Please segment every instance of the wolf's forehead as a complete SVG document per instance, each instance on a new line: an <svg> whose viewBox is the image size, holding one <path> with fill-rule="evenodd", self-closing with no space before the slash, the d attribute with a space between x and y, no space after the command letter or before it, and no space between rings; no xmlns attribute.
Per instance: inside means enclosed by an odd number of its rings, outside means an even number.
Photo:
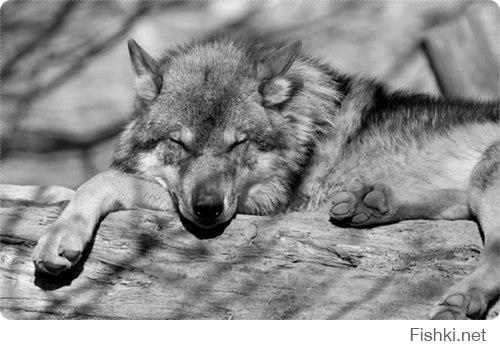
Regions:
<svg viewBox="0 0 500 350"><path fill-rule="evenodd" d="M168 124L179 124L189 127L196 134L204 135L209 131L225 129L227 123L239 128L247 120L246 116L252 112L254 98L253 94L258 90L252 78L252 70L247 57L242 51L231 44L223 43L212 43L190 49L173 56L165 73L162 93L156 105L153 109L157 110L156 115L165 115L168 119Z"/></svg>
<svg viewBox="0 0 500 350"><path fill-rule="evenodd" d="M229 117L233 118L238 115L242 115L244 111L248 110L249 88L248 80L244 71L245 62L241 52L231 47L223 46L219 48L212 46L195 49L173 60L168 70L165 74L163 95L161 99L162 105L178 118L182 118L185 123L206 125L222 123Z"/></svg>

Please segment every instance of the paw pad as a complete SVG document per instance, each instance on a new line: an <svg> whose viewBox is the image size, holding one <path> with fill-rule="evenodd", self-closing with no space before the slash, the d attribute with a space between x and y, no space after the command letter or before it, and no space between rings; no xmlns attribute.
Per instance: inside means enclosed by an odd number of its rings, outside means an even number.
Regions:
<svg viewBox="0 0 500 350"><path fill-rule="evenodd" d="M445 303L448 305L460 307L464 302L464 298L463 295L459 294L455 294L453 295L452 295L447 298L446 297Z"/></svg>
<svg viewBox="0 0 500 350"><path fill-rule="evenodd" d="M330 212L330 220L335 224L342 226L367 226L385 223L390 221L389 211L390 212L388 196L388 190L385 185L378 184L371 186L365 185L358 181L353 181L348 185L347 189L340 191L333 195L332 200L332 206Z"/></svg>
<svg viewBox="0 0 500 350"><path fill-rule="evenodd" d="M487 307L483 296L477 290L472 290L468 292L451 293L445 296L437 303L435 308L431 311L431 319L464 319L471 318L476 319L481 317L486 311Z"/></svg>

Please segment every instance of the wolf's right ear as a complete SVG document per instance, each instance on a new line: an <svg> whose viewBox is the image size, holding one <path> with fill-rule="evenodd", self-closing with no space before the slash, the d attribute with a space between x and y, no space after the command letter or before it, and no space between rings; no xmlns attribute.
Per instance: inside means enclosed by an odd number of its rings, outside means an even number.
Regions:
<svg viewBox="0 0 500 350"><path fill-rule="evenodd" d="M302 45L301 41L299 40L289 44L285 45L281 47L262 60L256 63L255 68L255 72L257 79L262 82L259 90L262 96L264 105L269 106L274 106L284 103L292 97L293 90L293 86L292 82L282 76L290 69L295 59L299 56Z"/></svg>
<svg viewBox="0 0 500 350"><path fill-rule="evenodd" d="M269 55L258 62L255 67L257 78L261 80L266 79L278 78L287 72L299 54L302 46L302 42L298 40L290 44L284 45L277 49Z"/></svg>
<svg viewBox="0 0 500 350"><path fill-rule="evenodd" d="M162 83L162 76L160 71L158 62L153 58L132 39L128 40L128 47L132 66L135 74L136 90L139 96L146 100L152 100L157 96L160 91Z"/></svg>

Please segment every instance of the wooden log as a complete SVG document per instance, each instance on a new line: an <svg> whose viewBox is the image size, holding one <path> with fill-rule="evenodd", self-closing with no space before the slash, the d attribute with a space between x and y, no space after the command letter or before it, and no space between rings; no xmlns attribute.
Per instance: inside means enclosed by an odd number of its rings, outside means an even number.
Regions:
<svg viewBox="0 0 500 350"><path fill-rule="evenodd" d="M54 278L35 273L31 257L34 245L46 228L59 214L62 206L37 203L25 200L2 200L0 210L1 245L0 256L1 289L0 294L0 310L5 317L16 319L335 319L425 319L434 303L448 287L471 272L477 264L482 245L476 224L466 221L411 221L370 229L337 228L329 223L324 213L293 213L271 217L238 216L220 237L210 240L198 240L185 231L176 217L170 213L141 210L121 211L109 215L102 221L86 261L70 273Z"/></svg>
<svg viewBox="0 0 500 350"><path fill-rule="evenodd" d="M482 24L487 13L483 7L471 6L457 19L435 27L427 31L423 38L423 47L442 93L447 96L473 98L496 99L500 97L500 82L499 61L491 47L490 41ZM496 6L492 4L492 11L498 11Z"/></svg>

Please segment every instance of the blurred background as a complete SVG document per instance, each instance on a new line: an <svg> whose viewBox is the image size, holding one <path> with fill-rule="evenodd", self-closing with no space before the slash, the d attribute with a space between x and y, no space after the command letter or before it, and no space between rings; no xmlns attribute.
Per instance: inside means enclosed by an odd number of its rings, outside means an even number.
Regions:
<svg viewBox="0 0 500 350"><path fill-rule="evenodd" d="M221 31L244 31L265 34L272 38L302 38L305 50L319 56L342 71L355 72L380 79L395 87L434 94L455 94L486 99L498 98L498 35L499 9L493 2L479 1L236 1L11 1L3 4L1 11L1 183L40 185L58 185L75 188L95 174L109 167L115 139L129 118L134 90L133 77L129 62L126 40L132 37L152 55L159 55L164 48L198 37Z"/></svg>

